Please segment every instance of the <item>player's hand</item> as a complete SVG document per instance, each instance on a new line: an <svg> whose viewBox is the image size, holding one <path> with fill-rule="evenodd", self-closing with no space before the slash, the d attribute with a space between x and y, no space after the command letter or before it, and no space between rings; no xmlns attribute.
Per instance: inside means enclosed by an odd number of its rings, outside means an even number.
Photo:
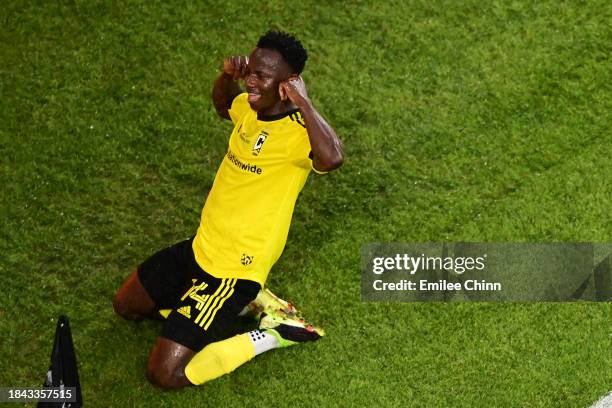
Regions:
<svg viewBox="0 0 612 408"><path fill-rule="evenodd" d="M301 77L302 76L292 75L287 80L280 83L279 86L279 90L280 98L284 101L288 99L292 102L299 107L305 104L310 102L306 88L305 83Z"/></svg>
<svg viewBox="0 0 612 408"><path fill-rule="evenodd" d="M234 81L238 81L240 79L244 79L246 75L248 63L249 59L248 56L231 56L224 60L223 68L223 72L228 75L231 76Z"/></svg>

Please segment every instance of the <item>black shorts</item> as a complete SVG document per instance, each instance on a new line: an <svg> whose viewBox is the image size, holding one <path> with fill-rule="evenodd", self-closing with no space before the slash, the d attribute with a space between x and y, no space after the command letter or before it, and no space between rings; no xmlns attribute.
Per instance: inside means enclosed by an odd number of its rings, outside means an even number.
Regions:
<svg viewBox="0 0 612 408"><path fill-rule="evenodd" d="M205 272L196 262L192 248L193 237L157 252L138 267L138 278L159 309L172 309L165 323L161 335L166 338L183 345L194 351L199 351L208 344L231 337L235 332L235 327L241 320L238 315L248 303L254 300L262 286L253 281L230 278L217 278Z"/></svg>

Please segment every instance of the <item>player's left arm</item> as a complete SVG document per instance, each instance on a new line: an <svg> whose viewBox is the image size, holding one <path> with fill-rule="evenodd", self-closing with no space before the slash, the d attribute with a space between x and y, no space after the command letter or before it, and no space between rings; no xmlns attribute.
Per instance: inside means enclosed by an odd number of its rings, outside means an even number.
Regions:
<svg viewBox="0 0 612 408"><path fill-rule="evenodd" d="M310 143L313 156L313 167L317 170L323 172L328 172L336 169L342 165L344 159L342 143L332 128L315 108L309 98L307 93L305 84L303 80L300 76L292 76L286 81L282 82L279 86L279 92L282 100L288 99L292 102L299 108L305 123Z"/></svg>

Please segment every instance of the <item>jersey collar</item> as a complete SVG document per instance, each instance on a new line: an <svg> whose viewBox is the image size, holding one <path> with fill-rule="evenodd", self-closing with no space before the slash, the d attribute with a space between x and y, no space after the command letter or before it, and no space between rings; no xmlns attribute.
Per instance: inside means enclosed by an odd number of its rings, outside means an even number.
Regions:
<svg viewBox="0 0 612 408"><path fill-rule="evenodd" d="M288 111L273 115L264 115L258 112L257 115L257 119L260 121L264 121L268 122L271 121L275 121L283 118L299 111L300 110L296 108Z"/></svg>

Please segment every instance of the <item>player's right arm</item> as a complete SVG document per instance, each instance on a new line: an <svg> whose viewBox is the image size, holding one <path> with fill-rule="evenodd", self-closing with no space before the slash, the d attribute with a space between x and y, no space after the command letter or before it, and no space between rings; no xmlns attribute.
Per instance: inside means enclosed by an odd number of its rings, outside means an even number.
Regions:
<svg viewBox="0 0 612 408"><path fill-rule="evenodd" d="M230 119L229 110L233 100L236 96L242 92L237 81L245 77L248 63L248 56L232 56L224 60L223 71L219 77L215 80L212 93L213 103L218 114L223 118Z"/></svg>

